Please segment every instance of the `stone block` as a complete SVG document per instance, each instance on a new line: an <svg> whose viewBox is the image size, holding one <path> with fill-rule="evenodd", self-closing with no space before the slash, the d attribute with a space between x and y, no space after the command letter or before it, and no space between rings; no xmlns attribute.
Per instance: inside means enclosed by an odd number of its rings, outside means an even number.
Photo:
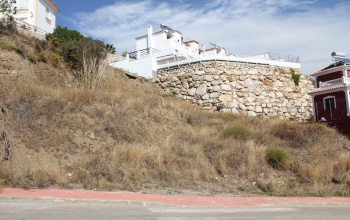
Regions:
<svg viewBox="0 0 350 220"><path fill-rule="evenodd" d="M197 75L193 75L192 78L193 81L198 81L202 80L202 77Z"/></svg>
<svg viewBox="0 0 350 220"><path fill-rule="evenodd" d="M207 94L205 95L204 95L201 97L203 101L204 100L208 100L209 99L209 95Z"/></svg>
<svg viewBox="0 0 350 220"><path fill-rule="evenodd" d="M231 86L226 84L222 84L224 85L221 85L221 89L225 91L231 91Z"/></svg>
<svg viewBox="0 0 350 220"><path fill-rule="evenodd" d="M248 111L248 114L246 115L253 117L258 116L256 115L258 114L253 111Z"/></svg>
<svg viewBox="0 0 350 220"><path fill-rule="evenodd" d="M209 82L213 81L213 77L210 75L205 75L204 78L204 80Z"/></svg>
<svg viewBox="0 0 350 220"><path fill-rule="evenodd" d="M193 96L196 94L196 88L192 88L188 91L188 95Z"/></svg>
<svg viewBox="0 0 350 220"><path fill-rule="evenodd" d="M242 110L246 110L246 106L244 104L240 103L239 106L240 109Z"/></svg>
<svg viewBox="0 0 350 220"><path fill-rule="evenodd" d="M210 94L210 98L218 98L219 96L220 95L216 92Z"/></svg>
<svg viewBox="0 0 350 220"><path fill-rule="evenodd" d="M206 94L207 93L206 89L207 91L207 86L203 84L199 86L196 91L196 94L202 96Z"/></svg>
<svg viewBox="0 0 350 220"><path fill-rule="evenodd" d="M256 106L255 111L256 113L260 113L263 112L262 107L260 106Z"/></svg>
<svg viewBox="0 0 350 220"><path fill-rule="evenodd" d="M230 102L232 102L232 96L230 95L220 95L219 98L219 100L225 103Z"/></svg>

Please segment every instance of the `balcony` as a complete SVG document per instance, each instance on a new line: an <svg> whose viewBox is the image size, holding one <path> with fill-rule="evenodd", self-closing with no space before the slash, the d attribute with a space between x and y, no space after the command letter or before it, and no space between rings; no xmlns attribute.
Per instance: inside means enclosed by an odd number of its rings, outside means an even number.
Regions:
<svg viewBox="0 0 350 220"><path fill-rule="evenodd" d="M332 80L324 82L319 81L319 88L330 87L328 86L333 86L341 84L350 85L350 78L344 77L341 78Z"/></svg>

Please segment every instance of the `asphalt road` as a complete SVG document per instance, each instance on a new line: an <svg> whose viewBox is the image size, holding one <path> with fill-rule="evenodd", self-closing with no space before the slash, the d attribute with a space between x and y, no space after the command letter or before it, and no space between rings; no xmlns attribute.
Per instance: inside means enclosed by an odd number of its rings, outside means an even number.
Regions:
<svg viewBox="0 0 350 220"><path fill-rule="evenodd" d="M191 207L168 205L163 205L159 203L148 203L137 201L107 201L91 200L69 199L45 198L32 198L0 197L0 220L65 220L124 219L133 219L176 220L205 220L214 219L221 220L234 219L246 220L265 219L272 220L276 219L325 220L350 220L350 204L326 204L300 203L242 207Z"/></svg>

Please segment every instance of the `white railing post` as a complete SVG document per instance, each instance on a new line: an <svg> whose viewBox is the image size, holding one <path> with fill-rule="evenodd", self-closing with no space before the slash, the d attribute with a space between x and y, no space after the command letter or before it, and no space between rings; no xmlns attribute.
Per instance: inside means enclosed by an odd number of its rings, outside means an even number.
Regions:
<svg viewBox="0 0 350 220"><path fill-rule="evenodd" d="M141 56L140 54L140 50L138 50L137 53L137 60L139 60Z"/></svg>

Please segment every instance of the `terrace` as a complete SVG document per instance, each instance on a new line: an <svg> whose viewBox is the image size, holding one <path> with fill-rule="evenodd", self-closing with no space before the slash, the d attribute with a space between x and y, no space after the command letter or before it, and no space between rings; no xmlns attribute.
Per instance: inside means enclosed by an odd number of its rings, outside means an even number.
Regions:
<svg viewBox="0 0 350 220"><path fill-rule="evenodd" d="M342 78L331 80L323 82L319 82L319 88L322 88L332 86L343 84L348 85L350 85L350 78L344 77L343 76Z"/></svg>

